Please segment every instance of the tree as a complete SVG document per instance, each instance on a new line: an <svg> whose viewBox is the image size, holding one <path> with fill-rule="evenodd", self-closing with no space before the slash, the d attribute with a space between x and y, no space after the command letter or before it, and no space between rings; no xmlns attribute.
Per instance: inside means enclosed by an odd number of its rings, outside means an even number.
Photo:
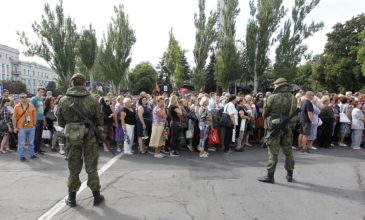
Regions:
<svg viewBox="0 0 365 220"><path fill-rule="evenodd" d="M67 89L70 79L75 70L76 57L77 53L77 47L76 47L79 37L76 31L76 26L73 20L69 17L64 16L62 0L60 2L56 7L55 11L52 11L48 3L45 4L44 11L45 15L42 15L42 21L39 23L35 21L32 26L34 33L36 34L40 41L39 43L30 43L24 32L17 32L20 42L29 48L25 51L25 55L30 56L37 56L44 59L58 75L59 79L59 84L62 91Z"/></svg>
<svg viewBox="0 0 365 220"><path fill-rule="evenodd" d="M97 44L97 42L95 34L95 30L93 29L91 24L90 23L89 29L84 29L81 34L79 42L79 52L80 58L83 64L86 66L89 77L90 75L90 79L91 91L93 88L93 75L92 68L93 68L96 56Z"/></svg>
<svg viewBox="0 0 365 220"><path fill-rule="evenodd" d="M248 66L249 74L253 76L254 80L254 93L256 94L259 88L258 79L263 75L269 64L268 53L271 42L272 35L274 34L282 18L285 16L286 12L285 8L282 5L282 0L257 0L257 6L255 6L255 1L251 0L249 4L250 4L250 13L251 17L248 22L246 32L247 56L248 60Z"/></svg>
<svg viewBox="0 0 365 220"><path fill-rule="evenodd" d="M206 21L205 8L205 0L198 0L198 4L199 12L198 14L194 14L194 24L196 28L195 40L194 52L193 50L195 65L196 65L193 72L193 83L194 87L198 90L204 85L205 67L206 61L208 57L209 50L212 50L212 45L217 39L217 33L215 29L215 25L217 21L217 13L211 11L209 16L208 21Z"/></svg>
<svg viewBox="0 0 365 220"><path fill-rule="evenodd" d="M131 49L136 41L135 32L130 28L128 16L124 12L124 8L121 4L119 7L114 7L114 11L116 14L116 18L112 18L112 22L108 26L107 32L107 36L103 38L98 55L97 60L98 66L98 70L104 75L104 79L108 81L112 84L114 90L119 91L121 85L126 86L127 84L127 71L130 65L132 59L131 57Z"/></svg>
<svg viewBox="0 0 365 220"><path fill-rule="evenodd" d="M209 93L211 92L215 92L217 89L215 77L215 66L216 62L215 55L214 52L210 57L210 62L207 67L206 71L205 86L205 92Z"/></svg>
<svg viewBox="0 0 365 220"><path fill-rule="evenodd" d="M360 65L361 65L362 69L362 75L365 76L365 30L360 33L360 35L361 41L358 52L357 56L357 60Z"/></svg>
<svg viewBox="0 0 365 220"><path fill-rule="evenodd" d="M2 80L3 86L3 88L9 90L9 93L12 94L28 93L27 90L26 85L20 81L8 81L4 80L3 82Z"/></svg>
<svg viewBox="0 0 365 220"><path fill-rule="evenodd" d="M184 52L173 34L173 30L171 29L169 33L169 40L168 47L166 51L165 63L165 67L169 70L170 74L170 80L172 77L172 80L171 84L173 85L174 90L175 90L182 86L184 82L183 81L183 71L184 67L181 66L181 61L182 57L185 52Z"/></svg>
<svg viewBox="0 0 365 220"><path fill-rule="evenodd" d="M48 83L46 87L47 92L48 91L52 91L53 96L56 97L62 93L57 89L57 87L56 82L52 81L48 82Z"/></svg>
<svg viewBox="0 0 365 220"><path fill-rule="evenodd" d="M157 73L151 64L147 62L142 62L135 67L128 76L129 80L129 85L130 91L134 94L138 94L142 91L144 91L150 94L152 93L155 87L155 85L157 81Z"/></svg>
<svg viewBox="0 0 365 220"><path fill-rule="evenodd" d="M219 33L219 37L218 46L219 50L216 55L217 61L216 72L216 76L217 84L225 90L229 89L229 85L239 79L241 73L239 55L235 43L235 27L236 19L238 15L240 10L238 7L238 0L226 0L225 5L223 9L223 22L221 32Z"/></svg>
<svg viewBox="0 0 365 220"><path fill-rule="evenodd" d="M338 23L333 27L333 31L327 34L328 38L323 55L320 58L318 64L314 66L314 78L322 88L326 88L333 92L344 92L349 90L353 91L357 91L361 89L365 82L365 78L361 71L361 66L357 61L358 53L362 40L358 34L365 30L365 15L361 14L342 24Z"/></svg>
<svg viewBox="0 0 365 220"><path fill-rule="evenodd" d="M276 62L274 65L275 73L276 77L283 77L290 81L295 77L296 72L296 68L304 56L308 56L307 52L308 46L301 42L323 28L323 22L315 23L314 24L314 20L308 27L304 22L306 16L319 4L320 0L312 0L308 5L305 0L296 0L294 6L292 10L292 14L291 18L286 21L278 36L279 44L276 50Z"/></svg>

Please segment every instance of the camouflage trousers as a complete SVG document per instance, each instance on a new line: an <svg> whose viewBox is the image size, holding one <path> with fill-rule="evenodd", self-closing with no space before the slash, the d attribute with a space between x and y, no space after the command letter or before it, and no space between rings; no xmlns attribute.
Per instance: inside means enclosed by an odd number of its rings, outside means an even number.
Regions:
<svg viewBox="0 0 365 220"><path fill-rule="evenodd" d="M69 175L68 182L68 188L69 192L74 192L78 191L81 185L81 181L80 180L79 175L82 169L84 160L86 173L88 174L88 179L87 184L89 188L93 191L100 191L100 183L99 176L97 170L98 158L99 156L97 139L95 137L78 143L66 141L67 150L66 152L66 156L68 160Z"/></svg>
<svg viewBox="0 0 365 220"><path fill-rule="evenodd" d="M268 152L269 156L267 167L268 172L275 172L275 170L278 160L278 156L280 149L281 148L285 157L285 170L290 171L294 170L294 159L292 149L292 134L290 129L284 132L282 130L277 136L273 137L270 137L267 143Z"/></svg>

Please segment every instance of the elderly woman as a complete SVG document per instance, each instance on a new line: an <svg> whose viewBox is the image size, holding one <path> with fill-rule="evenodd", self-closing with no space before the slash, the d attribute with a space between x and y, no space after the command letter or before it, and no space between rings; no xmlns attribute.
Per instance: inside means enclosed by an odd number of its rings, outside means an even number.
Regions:
<svg viewBox="0 0 365 220"><path fill-rule="evenodd" d="M318 126L322 124L322 122L320 118L319 119L320 108L320 104L317 97L314 97L312 101L313 107L313 121L311 125L311 132L309 136L307 138L308 148L314 150L318 149L317 148L313 146L313 142L317 139L317 136Z"/></svg>
<svg viewBox="0 0 365 220"><path fill-rule="evenodd" d="M117 102L115 106L114 113L114 123L116 128L115 131L115 140L117 144L117 152L121 152L123 147L124 134L121 121L121 114L123 111L123 107L124 109L123 103L124 97L121 95L119 95L116 100Z"/></svg>
<svg viewBox="0 0 365 220"><path fill-rule="evenodd" d="M328 95L324 95L321 99L323 106L319 115L319 117L322 121L323 122L321 126L317 129L321 129L321 135L318 136L318 141L319 147L328 148L332 148L331 143L332 138L333 126L335 119L334 113L332 107L333 106L330 106L331 99Z"/></svg>
<svg viewBox="0 0 365 220"><path fill-rule="evenodd" d="M236 108L238 112L238 123L236 129L236 146L235 151L239 152L243 152L245 147L245 138L247 125L247 121L251 119L246 110L245 103L245 99L241 97L237 99L237 106Z"/></svg>
<svg viewBox="0 0 365 220"><path fill-rule="evenodd" d="M199 114L200 115L199 120L200 138L198 150L199 150L200 154L199 153L200 158L204 158L208 157L209 153L205 151L205 144L208 134L209 127L208 122L210 122L212 118L208 110L209 99L207 97L203 97L200 101L200 105Z"/></svg>
<svg viewBox="0 0 365 220"><path fill-rule="evenodd" d="M364 128L364 124L365 120L364 115L362 108L363 103L356 101L353 104L354 108L355 107L352 111L352 120L351 127L352 131L351 140L352 140L351 145L352 149L358 150L361 149L360 144L361 144Z"/></svg>
<svg viewBox="0 0 365 220"><path fill-rule="evenodd" d="M107 96L100 98L99 102L100 102L104 118L104 131L105 139L109 141L113 140L114 139L113 126L113 117L114 115L112 110L110 106L111 102L111 100L110 96ZM110 152L106 144L103 143L104 151L106 153Z"/></svg>
<svg viewBox="0 0 365 220"><path fill-rule="evenodd" d="M234 133L233 135L233 130L235 134L235 131L235 130L238 123L238 112L235 106L236 102L236 96L231 94L228 100L228 103L225 105L223 113L228 114L230 117L232 124L232 126L230 127L226 127L226 130L224 138L224 147L225 145L224 151L225 153L229 153L230 151L230 146L232 142L233 139L235 139L235 135Z"/></svg>
<svg viewBox="0 0 365 220"><path fill-rule="evenodd" d="M133 103L131 99L126 97L123 101L124 107L123 111L121 114L121 119L122 125L124 132L124 154L128 155L132 155L132 147L134 139L134 130L136 122L136 114L133 108Z"/></svg>
<svg viewBox="0 0 365 220"><path fill-rule="evenodd" d="M10 100L7 98L3 98L1 103L0 112L0 123L1 123L3 127L3 131L0 134L0 136L2 136L1 146L0 149L0 153L4 153L2 154L12 151L9 147L9 132L11 132L11 128L10 126L11 120L11 116L10 112L7 107L10 105Z"/></svg>
<svg viewBox="0 0 365 220"><path fill-rule="evenodd" d="M165 155L161 154L161 149L165 144L164 129L167 115L166 115L164 99L162 96L160 96L156 98L156 105L153 110L153 119L151 137L149 145L150 147L155 148L155 153L154 157L157 158L163 158L164 156Z"/></svg>

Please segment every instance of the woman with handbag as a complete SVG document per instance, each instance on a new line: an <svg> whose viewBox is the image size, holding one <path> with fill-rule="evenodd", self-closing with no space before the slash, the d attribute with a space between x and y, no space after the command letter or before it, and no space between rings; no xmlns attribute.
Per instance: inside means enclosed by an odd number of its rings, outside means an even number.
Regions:
<svg viewBox="0 0 365 220"><path fill-rule="evenodd" d="M0 150L0 153L4 154L5 153L13 151L9 149L9 132L11 132L11 126L10 128L11 119L11 115L7 107L8 106L10 105L10 100L6 98L3 98L1 103L0 110L0 118L1 130L0 135L2 138Z"/></svg>
<svg viewBox="0 0 365 220"><path fill-rule="evenodd" d="M136 130L138 139L139 151L140 154L147 154L147 150L145 146L145 141L147 141L147 146L149 141L148 140L151 133L152 125L152 111L148 106L148 102L147 97L143 96L139 99L138 104L137 115L136 126Z"/></svg>
<svg viewBox="0 0 365 220"><path fill-rule="evenodd" d="M170 126L171 130L170 149L170 156L174 157L175 156L179 156L181 155L177 152L178 138L179 136L181 131L181 127L180 118L182 114L181 108L178 103L178 100L176 95L171 95L168 107L168 112L171 118Z"/></svg>
<svg viewBox="0 0 365 220"><path fill-rule="evenodd" d="M48 129L50 133L50 140L54 140L53 139L53 137L56 131L54 125L54 121L56 121L56 118L53 110L54 106L54 101L55 103L54 97L50 96L45 99L45 103L44 114L45 117L44 124L45 122L44 127L45 127L47 131ZM51 149L52 151L56 151L56 149L52 141L51 142Z"/></svg>
<svg viewBox="0 0 365 220"><path fill-rule="evenodd" d="M121 152L123 148L124 133L123 130L121 120L121 113L123 110L123 101L124 97L121 95L119 95L116 100L117 102L115 106L114 115L114 123L116 128L115 131L115 140L117 144L117 152Z"/></svg>
<svg viewBox="0 0 365 220"><path fill-rule="evenodd" d="M225 128L226 126L226 129L224 139L224 147L225 145L224 152L226 153L230 153L230 149L232 141L236 137L233 137L233 130L235 130L237 125L238 118L238 114L237 110L235 106L236 102L236 96L234 95L230 95L228 99L228 103L224 106L224 109L223 114L226 114L226 116L223 115L222 118L223 120L223 117L227 117L230 121L226 123Z"/></svg>
<svg viewBox="0 0 365 220"><path fill-rule="evenodd" d="M122 125L124 132L124 154L128 155L132 155L132 147L134 140L135 130L136 118L136 114L133 107L133 102L131 98L126 98L123 100L124 108L122 114L121 112L121 117Z"/></svg>
<svg viewBox="0 0 365 220"><path fill-rule="evenodd" d="M247 123L251 118L247 112L245 106L245 99L243 98L239 98L237 102L238 120L238 125L236 128L236 146L235 151L239 152L243 152L245 148L245 142Z"/></svg>
<svg viewBox="0 0 365 220"><path fill-rule="evenodd" d="M164 99L162 96L160 96L156 98L156 105L153 110L153 119L151 137L149 145L150 147L155 148L155 152L154 157L157 158L163 158L164 156L165 155L161 154L161 150L162 146L165 146L165 141L164 132L166 120L167 115L166 115Z"/></svg>

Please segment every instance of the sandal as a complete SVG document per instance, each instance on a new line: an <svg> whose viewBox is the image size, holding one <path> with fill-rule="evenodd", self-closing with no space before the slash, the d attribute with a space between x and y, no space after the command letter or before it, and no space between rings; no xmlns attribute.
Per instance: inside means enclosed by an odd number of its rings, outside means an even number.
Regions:
<svg viewBox="0 0 365 220"><path fill-rule="evenodd" d="M139 154L143 154L144 155L148 153L148 151L146 150L144 151L140 151Z"/></svg>
<svg viewBox="0 0 365 220"><path fill-rule="evenodd" d="M206 158L210 155L209 154L208 152L205 152L199 155L201 159L202 158Z"/></svg>
<svg viewBox="0 0 365 220"><path fill-rule="evenodd" d="M6 151L2 150L0 152L2 154L6 154L8 152L5 150Z"/></svg>

